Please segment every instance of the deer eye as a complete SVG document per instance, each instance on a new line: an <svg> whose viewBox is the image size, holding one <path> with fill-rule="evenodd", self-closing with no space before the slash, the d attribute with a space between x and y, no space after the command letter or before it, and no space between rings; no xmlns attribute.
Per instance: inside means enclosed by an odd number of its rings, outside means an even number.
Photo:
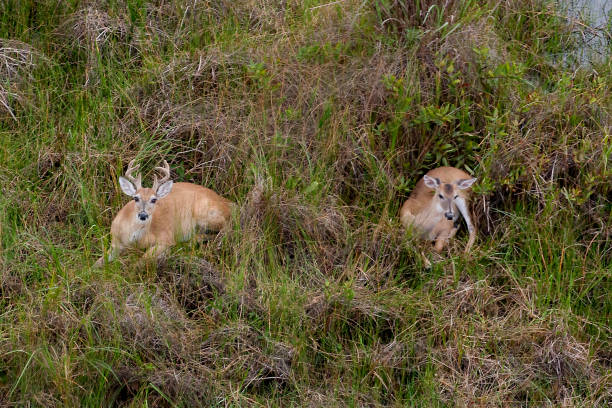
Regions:
<svg viewBox="0 0 612 408"><path fill-rule="evenodd" d="M458 197L458 195L456 195L455 194L454 199L457 199Z"/></svg>
<svg viewBox="0 0 612 408"><path fill-rule="evenodd" d="M155 202L156 204L157 199L158 198L153 198L149 201L154 204Z"/></svg>
<svg viewBox="0 0 612 408"><path fill-rule="evenodd" d="M134 201L137 202L141 201L140 200L139 197L134 197Z"/></svg>
<svg viewBox="0 0 612 408"><path fill-rule="evenodd" d="M443 195L439 194L439 198L442 199L444 198Z"/></svg>

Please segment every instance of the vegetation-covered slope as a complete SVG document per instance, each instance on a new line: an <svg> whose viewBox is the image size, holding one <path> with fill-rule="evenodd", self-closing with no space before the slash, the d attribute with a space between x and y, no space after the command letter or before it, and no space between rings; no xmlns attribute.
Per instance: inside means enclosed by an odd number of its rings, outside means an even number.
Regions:
<svg viewBox="0 0 612 408"><path fill-rule="evenodd" d="M612 66L609 58L593 66L575 67L567 55L586 26L567 19L554 3L543 0L475 1L407 0L345 1L232 0L7 0L0 3L0 401L2 406L391 406L602 406L611 403L612 122ZM164 265L135 266L142 253L134 252L100 270L91 267L108 243L111 218L127 200L116 180L133 157L141 163L149 186L153 167L167 158L175 180L203 184L239 204L230 228L211 239L178 245ZM463 256L464 230L428 271L419 255L427 245L404 234L396 214L418 179L430 168L442 165L462 167L479 178L472 203L480 236L471 254Z"/></svg>

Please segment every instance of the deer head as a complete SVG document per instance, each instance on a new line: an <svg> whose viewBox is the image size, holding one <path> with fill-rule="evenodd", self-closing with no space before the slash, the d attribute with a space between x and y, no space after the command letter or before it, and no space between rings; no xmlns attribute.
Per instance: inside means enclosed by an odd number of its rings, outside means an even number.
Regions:
<svg viewBox="0 0 612 408"><path fill-rule="evenodd" d="M423 178L426 186L435 190L435 194L433 200L435 200L439 206L440 210L444 212L444 216L449 220L455 220L458 216L455 211L458 208L462 215L467 219L467 206L465 202L465 198L462 190L465 190L471 187L477 179L476 178L466 179L462 179L449 183L442 183L439 178L426 175Z"/></svg>
<svg viewBox="0 0 612 408"><path fill-rule="evenodd" d="M134 213L138 221L145 223L150 222L157 201L167 196L171 191L173 182L170 178L170 171L168 163L164 159L164 166L154 168L162 173L162 177L159 181L155 175L152 188L143 188L141 184L141 175L132 176L138 169L140 165L134 165L135 160L132 160L129 164L124 177L119 177L119 183L121 188L124 193L133 198L136 210Z"/></svg>

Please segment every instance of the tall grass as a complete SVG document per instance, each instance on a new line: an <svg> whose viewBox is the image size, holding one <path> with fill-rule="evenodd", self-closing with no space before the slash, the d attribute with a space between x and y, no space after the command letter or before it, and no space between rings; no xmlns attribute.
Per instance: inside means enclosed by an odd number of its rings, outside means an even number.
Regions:
<svg viewBox="0 0 612 408"><path fill-rule="evenodd" d="M573 27L546 0L516 0L504 2L406 1L193 1L7 1L0 6L0 405L13 406L549 406L604 406L612 401L610 382L611 181L610 60L590 68L559 64L557 55L578 45ZM177 245L163 264L137 267L138 250L99 270L90 267L108 245L111 218L125 202L116 180L133 157L140 162L150 183L153 167L167 158L175 180L203 184L239 204L230 226L218 235ZM471 255L461 254L466 237L461 233L429 271L419 254L429 245L409 237L400 227L397 212L417 181L430 168L442 165L460 166L479 178L472 204L480 236Z"/></svg>

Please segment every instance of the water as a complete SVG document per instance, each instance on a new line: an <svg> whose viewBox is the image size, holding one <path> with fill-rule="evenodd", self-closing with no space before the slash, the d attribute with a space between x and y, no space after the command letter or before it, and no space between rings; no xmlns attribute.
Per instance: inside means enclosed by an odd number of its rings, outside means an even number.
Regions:
<svg viewBox="0 0 612 408"><path fill-rule="evenodd" d="M612 49L612 0L570 0L566 2L560 0L559 4L566 7L566 13L575 26L575 33L578 43L578 47L563 57L566 62L584 66L591 66L595 63L602 62L609 56Z"/></svg>

